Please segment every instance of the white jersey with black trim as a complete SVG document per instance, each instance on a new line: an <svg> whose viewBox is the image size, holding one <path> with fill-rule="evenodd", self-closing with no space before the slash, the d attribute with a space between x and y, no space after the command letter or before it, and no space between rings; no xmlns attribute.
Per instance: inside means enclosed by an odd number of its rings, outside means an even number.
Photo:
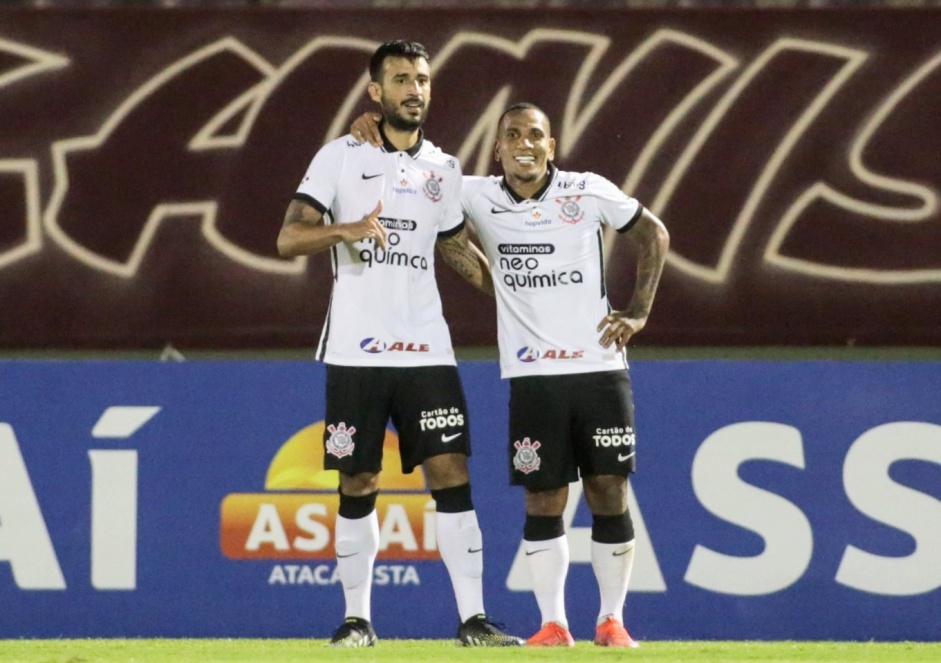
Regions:
<svg viewBox="0 0 941 663"><path fill-rule="evenodd" d="M312 205L324 214L324 224L358 222L373 210L381 199L383 206L379 218L387 233L386 249L379 248L372 239L351 243L342 242L332 247L333 291L316 358L331 364L350 366L423 366L456 364L435 278L434 253L437 239L459 231L464 221L460 207L461 169L458 160L422 138L409 151L398 151L389 143L379 149L345 136L327 143L316 153L294 197Z"/></svg>
<svg viewBox="0 0 941 663"><path fill-rule="evenodd" d="M597 326L610 311L604 279L603 226L607 225L626 232L644 211L640 203L597 174L558 171L551 163L548 184L531 199L520 199L501 177L465 177L462 192L463 211L474 227L490 263L496 292L501 376L507 378L535 375L573 374L623 369L627 366L625 353L601 347Z"/></svg>

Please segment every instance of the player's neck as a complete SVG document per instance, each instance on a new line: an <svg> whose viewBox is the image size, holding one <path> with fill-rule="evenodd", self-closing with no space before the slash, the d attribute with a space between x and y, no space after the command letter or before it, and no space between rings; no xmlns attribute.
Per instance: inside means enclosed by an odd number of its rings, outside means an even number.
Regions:
<svg viewBox="0 0 941 663"><path fill-rule="evenodd" d="M532 198L544 187L549 176L549 172L545 172L542 176L535 180L531 181L527 181L521 180L508 174L505 175L506 182L518 196L524 199L528 199Z"/></svg>
<svg viewBox="0 0 941 663"><path fill-rule="evenodd" d="M382 127L382 131L386 140L398 150L403 151L409 150L417 144L421 136L421 130L417 129L410 132L397 130L391 127L388 123L384 123Z"/></svg>

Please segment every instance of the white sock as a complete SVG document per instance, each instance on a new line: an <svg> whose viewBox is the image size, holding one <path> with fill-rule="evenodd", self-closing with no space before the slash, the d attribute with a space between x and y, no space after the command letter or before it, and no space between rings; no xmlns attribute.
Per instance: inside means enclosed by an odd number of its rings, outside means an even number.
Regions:
<svg viewBox="0 0 941 663"><path fill-rule="evenodd" d="M535 541L523 540L527 564L533 584L533 590L541 615L543 625L549 622L556 622L568 629L565 607L565 585L570 559L567 537L563 535L554 539Z"/></svg>
<svg viewBox="0 0 941 663"><path fill-rule="evenodd" d="M335 534L335 548L337 556L337 567L343 587L346 606L345 617L358 617L371 621L371 591L373 576L373 567L379 548L379 526L377 513L374 509L368 516L356 519L349 519L338 515L336 519Z"/></svg>
<svg viewBox="0 0 941 663"><path fill-rule="evenodd" d="M600 595L600 607L598 619L599 625L607 615L612 615L623 624L623 612L634 559L634 539L628 542L615 544L601 543L591 540L591 547L592 566L598 583Z"/></svg>
<svg viewBox="0 0 941 663"><path fill-rule="evenodd" d="M475 510L458 513L436 513L436 535L439 551L449 573L456 598L458 611L462 622L478 614L484 614L483 591L482 584L483 566L482 537Z"/></svg>

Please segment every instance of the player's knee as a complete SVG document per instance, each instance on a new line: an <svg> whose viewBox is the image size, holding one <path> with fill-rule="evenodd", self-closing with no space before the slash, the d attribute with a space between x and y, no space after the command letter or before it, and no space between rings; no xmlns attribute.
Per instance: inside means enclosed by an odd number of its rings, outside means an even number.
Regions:
<svg viewBox="0 0 941 663"><path fill-rule="evenodd" d="M378 491L362 495L355 496L344 494L341 490L340 495L338 513L341 516L348 519L358 519L366 517L374 511L377 499Z"/></svg>
<svg viewBox="0 0 941 663"><path fill-rule="evenodd" d="M527 515L538 516L562 516L567 502L568 494L568 488L566 487L542 490L526 489L526 511Z"/></svg>
<svg viewBox="0 0 941 663"><path fill-rule="evenodd" d="M464 454L450 453L427 458L422 465L426 479L431 490L442 489L469 483L469 476L467 468L467 458Z"/></svg>
<svg viewBox="0 0 941 663"><path fill-rule="evenodd" d="M352 474L340 473L339 491L341 495L356 496L361 496L376 492L379 488L379 476L377 473L365 472Z"/></svg>
<svg viewBox="0 0 941 663"><path fill-rule="evenodd" d="M624 476L608 475L595 475L584 479L583 483L584 495L592 513L611 515L623 513L627 508L627 480Z"/></svg>
<svg viewBox="0 0 941 663"><path fill-rule="evenodd" d="M601 543L624 543L634 539L634 532L632 520L630 513L626 511L620 515L593 515L592 528L592 540Z"/></svg>
<svg viewBox="0 0 941 663"><path fill-rule="evenodd" d="M436 510L441 513L462 513L473 510L471 488L469 482L461 485L440 489L435 489L431 490L431 494L436 503Z"/></svg>
<svg viewBox="0 0 941 663"><path fill-rule="evenodd" d="M528 541L543 541L555 539L564 535L564 525L562 516L541 516L527 515L525 521L523 538Z"/></svg>

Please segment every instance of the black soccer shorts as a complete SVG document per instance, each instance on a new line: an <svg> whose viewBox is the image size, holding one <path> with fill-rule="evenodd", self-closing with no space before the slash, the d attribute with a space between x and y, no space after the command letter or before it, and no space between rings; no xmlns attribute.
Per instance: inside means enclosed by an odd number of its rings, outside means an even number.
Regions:
<svg viewBox="0 0 941 663"><path fill-rule="evenodd" d="M629 373L621 370L567 375L529 376L510 379L510 422L509 457L510 483L536 490L560 488L583 477L604 474L627 476L636 469L633 398Z"/></svg>
<svg viewBox="0 0 941 663"><path fill-rule="evenodd" d="M427 458L447 453L471 454L470 428L465 396L457 369L453 366L403 367L350 367L327 364L326 427L324 435L324 468L350 474L381 471L383 461L383 442L387 425L391 421L399 435L399 448L403 473L409 474Z"/></svg>

